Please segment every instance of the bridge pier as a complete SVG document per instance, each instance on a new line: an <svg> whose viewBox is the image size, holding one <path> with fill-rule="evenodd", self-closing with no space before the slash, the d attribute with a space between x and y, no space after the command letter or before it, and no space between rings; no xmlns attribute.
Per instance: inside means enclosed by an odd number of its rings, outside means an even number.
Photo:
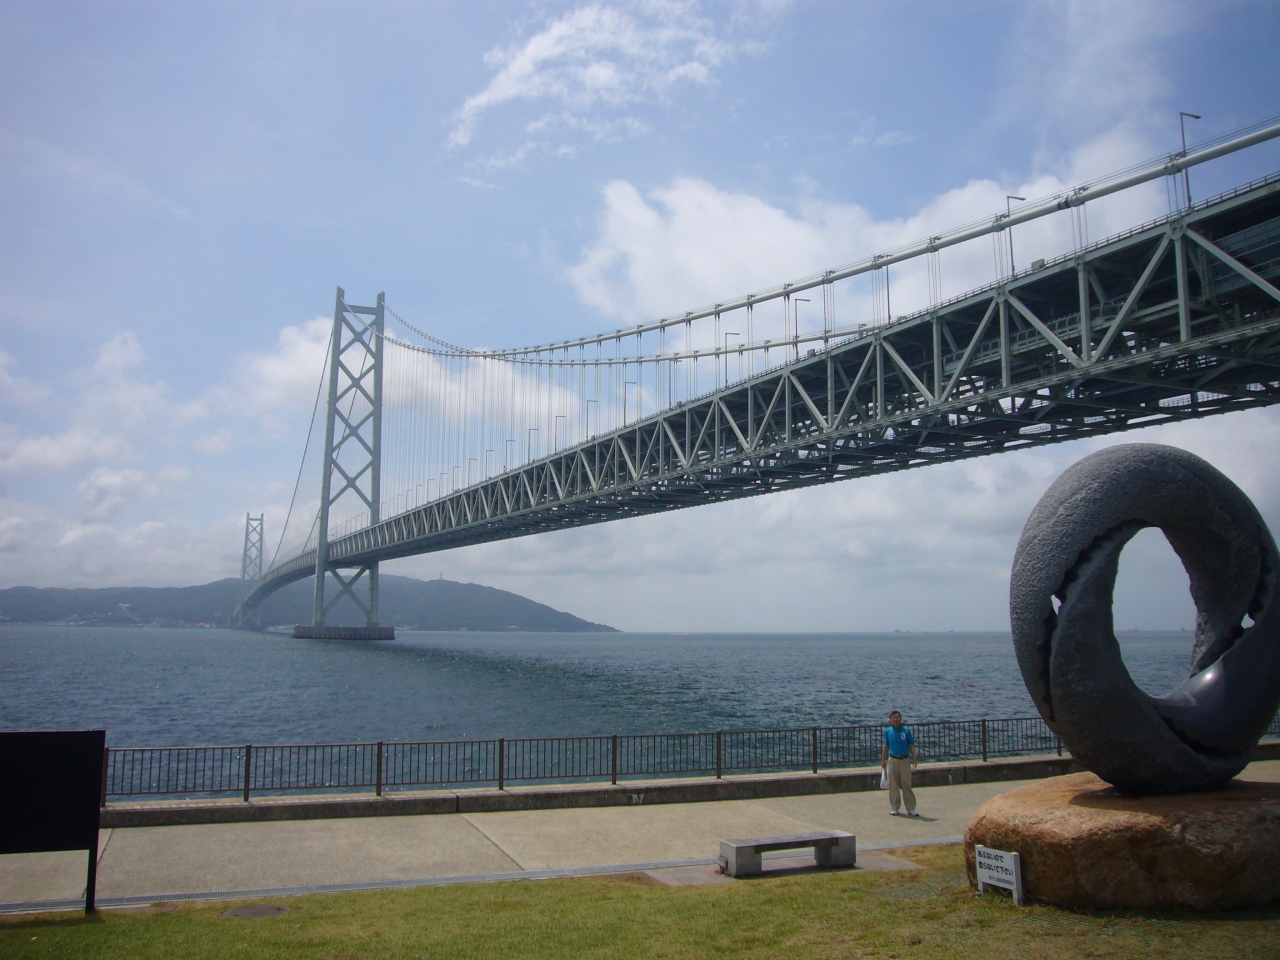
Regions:
<svg viewBox="0 0 1280 960"><path fill-rule="evenodd" d="M359 567L351 577L345 577L336 569L330 569L329 574L338 582L339 590L325 603L323 578L317 577L318 584L316 593L320 599L320 623L296 624L293 631L294 638L358 640L389 640L395 638L394 627L378 625L378 565L376 561L370 564ZM367 623L363 626L335 626L326 624L324 620L328 613L344 597L348 597L364 614ZM368 582L367 592L368 602L363 602L355 589L362 578Z"/></svg>
<svg viewBox="0 0 1280 960"><path fill-rule="evenodd" d="M395 640L395 627L387 626L347 627L333 626L315 626L299 624L294 627L293 638L316 639L362 640Z"/></svg>

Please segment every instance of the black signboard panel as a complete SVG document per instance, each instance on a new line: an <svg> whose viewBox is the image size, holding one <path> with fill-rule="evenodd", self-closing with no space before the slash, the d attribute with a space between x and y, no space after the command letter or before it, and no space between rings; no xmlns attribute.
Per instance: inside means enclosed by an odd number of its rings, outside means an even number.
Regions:
<svg viewBox="0 0 1280 960"><path fill-rule="evenodd" d="M89 878L87 886L86 910L92 910L94 891L105 744L105 730L34 732L0 732L0 854L74 850L89 850Z"/></svg>

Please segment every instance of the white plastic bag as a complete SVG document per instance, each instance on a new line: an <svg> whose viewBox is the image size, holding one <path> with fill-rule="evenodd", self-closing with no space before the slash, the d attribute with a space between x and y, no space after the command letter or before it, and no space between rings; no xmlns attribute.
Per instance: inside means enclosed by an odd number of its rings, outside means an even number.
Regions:
<svg viewBox="0 0 1280 960"><path fill-rule="evenodd" d="M887 789L889 784L888 780L887 769L882 769L882 774L879 783L879 789Z"/></svg>

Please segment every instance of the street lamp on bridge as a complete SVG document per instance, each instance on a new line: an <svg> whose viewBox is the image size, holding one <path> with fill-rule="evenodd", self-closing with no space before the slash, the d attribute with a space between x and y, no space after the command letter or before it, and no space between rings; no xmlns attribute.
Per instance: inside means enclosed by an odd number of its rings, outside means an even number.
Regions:
<svg viewBox="0 0 1280 960"><path fill-rule="evenodd" d="M798 341L799 337L798 320L798 302L812 302L807 298L801 298L797 297L793 299L794 305L793 311L794 315L793 322L793 359L798 359L799 353L799 346Z"/></svg>
<svg viewBox="0 0 1280 960"><path fill-rule="evenodd" d="M1202 119L1202 116L1184 111L1180 111L1179 115L1181 135L1182 149L1181 155L1184 159L1187 154L1186 138L1185 131L1185 119L1189 118L1197 120ZM1189 210L1192 204L1189 185L1189 169L1184 167L1184 185L1187 202L1187 207Z"/></svg>
<svg viewBox="0 0 1280 960"><path fill-rule="evenodd" d="M1014 263L1014 254L1012 234L1012 226L1011 224L1006 227L1008 235L1008 240L1010 259L1010 276L1016 275L1016 269ZM1007 208L1006 220L1011 219L1011 200L1025 201L1027 198L1020 196L1006 195L1006 210Z"/></svg>

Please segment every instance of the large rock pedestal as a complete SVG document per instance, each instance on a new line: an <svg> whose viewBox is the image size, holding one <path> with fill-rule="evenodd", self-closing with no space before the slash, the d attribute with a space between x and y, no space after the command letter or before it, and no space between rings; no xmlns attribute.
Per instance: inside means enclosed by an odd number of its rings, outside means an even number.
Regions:
<svg viewBox="0 0 1280 960"><path fill-rule="evenodd" d="M1140 909L1175 906L1228 909L1280 900L1280 783L1234 781L1220 791L1172 796L1125 796L1090 772L1048 779L993 798L978 809L965 834L965 857L970 883L976 887L974 848L976 844L1019 853L1026 896L1062 906Z"/></svg>

